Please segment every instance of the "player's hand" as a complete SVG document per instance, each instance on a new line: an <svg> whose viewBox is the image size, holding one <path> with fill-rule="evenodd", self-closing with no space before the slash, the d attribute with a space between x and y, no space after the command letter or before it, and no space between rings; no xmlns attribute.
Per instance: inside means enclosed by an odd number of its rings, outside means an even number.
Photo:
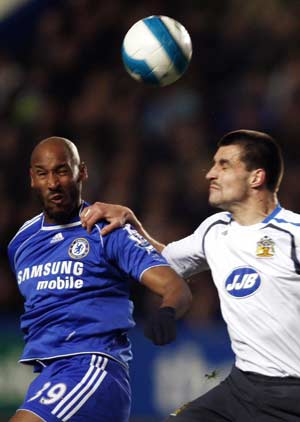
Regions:
<svg viewBox="0 0 300 422"><path fill-rule="evenodd" d="M101 202L96 202L88 207L84 209L80 216L82 225L89 233L94 225L96 223L103 219L107 220L110 223L104 227L101 231L101 235L105 235L117 228L121 227L127 222L133 224L136 218L132 211L128 208L120 205L103 203Z"/></svg>
<svg viewBox="0 0 300 422"><path fill-rule="evenodd" d="M145 336L151 340L156 345L164 345L170 343L176 339L176 324L175 309L171 307L162 307L152 315L146 323L144 330Z"/></svg>

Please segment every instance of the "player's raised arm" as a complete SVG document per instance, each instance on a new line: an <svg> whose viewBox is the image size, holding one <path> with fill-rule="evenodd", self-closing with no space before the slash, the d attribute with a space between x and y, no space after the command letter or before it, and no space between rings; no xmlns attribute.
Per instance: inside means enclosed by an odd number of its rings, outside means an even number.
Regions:
<svg viewBox="0 0 300 422"><path fill-rule="evenodd" d="M152 340L154 344L159 345L167 344L176 339L176 319L182 316L187 310L191 304L192 296L189 288L183 279L178 276L176 272L169 267L165 266L159 266L148 269L143 275L141 280L143 284L155 293L162 297L162 302L160 308L153 313L147 321L144 332L147 337Z"/></svg>
<svg viewBox="0 0 300 422"><path fill-rule="evenodd" d="M107 220L109 224L104 227L101 231L101 235L105 235L117 228L122 227L125 223L129 223L146 239L160 252L162 251L165 245L154 239L146 231L134 213L130 208L121 205L104 203L102 202L96 202L90 206L85 208L81 214L80 219L81 217L82 226L89 232L90 232L94 224L103 219Z"/></svg>

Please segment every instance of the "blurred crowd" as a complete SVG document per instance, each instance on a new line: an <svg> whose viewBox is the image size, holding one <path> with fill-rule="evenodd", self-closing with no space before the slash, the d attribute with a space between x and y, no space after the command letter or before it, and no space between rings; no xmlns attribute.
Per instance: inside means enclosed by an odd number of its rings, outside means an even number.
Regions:
<svg viewBox="0 0 300 422"><path fill-rule="evenodd" d="M300 174L297 163L300 133L300 2L296 0L252 0L248 2L237 0L170 1L166 0L139 1L113 0L106 2L95 0L52 0L41 12L28 31L19 31L19 41L12 46L2 38L0 42L0 190L2 201L0 212L0 313L20 313L22 301L9 268L6 253L7 243L23 222L39 212L39 206L30 193L28 165L31 149L39 140L52 135L67 137L76 143L89 170L89 180L84 189L84 198L90 202L98 200L123 204L133 208L152 235L165 243L190 234L204 218L215 211L207 206L207 183L205 179L218 139L228 131L243 128L266 131L275 137L283 148L286 166L285 176L279 196L282 206L300 211L298 178ZM193 44L193 58L186 74L173 85L163 88L149 87L130 78L124 69L120 53L123 36L134 22L153 13L170 16L181 22L190 33ZM204 274L190 281L194 296L193 305L185 320L191 324L208 324L220 318L217 296L209 274ZM134 287L133 293L138 316L155 300L138 287Z"/></svg>

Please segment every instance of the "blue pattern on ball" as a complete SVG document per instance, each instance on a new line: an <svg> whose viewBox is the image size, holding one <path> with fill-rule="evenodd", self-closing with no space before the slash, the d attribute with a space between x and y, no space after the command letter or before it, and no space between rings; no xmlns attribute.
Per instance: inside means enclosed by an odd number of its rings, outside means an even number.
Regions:
<svg viewBox="0 0 300 422"><path fill-rule="evenodd" d="M185 71L188 66L189 62L176 42L166 26L162 20L157 16L151 16L142 20L152 33L157 39L173 63L179 74L181 74Z"/></svg>
<svg viewBox="0 0 300 422"><path fill-rule="evenodd" d="M141 77L145 83L148 83L154 85L159 85L160 83L158 79L155 75L152 70L148 65L145 60L141 60L135 59L129 56L126 52L123 46L122 49L122 57L125 67L131 72L137 75L141 76Z"/></svg>

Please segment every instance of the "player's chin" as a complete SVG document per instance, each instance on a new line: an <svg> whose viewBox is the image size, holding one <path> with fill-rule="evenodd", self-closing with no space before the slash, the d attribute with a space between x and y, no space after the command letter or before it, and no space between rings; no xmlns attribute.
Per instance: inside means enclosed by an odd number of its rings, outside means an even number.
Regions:
<svg viewBox="0 0 300 422"><path fill-rule="evenodd" d="M71 211L68 207L63 207L65 206L54 204L52 204L45 207L45 211L48 216L49 217L59 223L67 223L70 217Z"/></svg>
<svg viewBox="0 0 300 422"><path fill-rule="evenodd" d="M217 208L219 208L223 209L223 203L220 199L220 198L215 197L212 195L211 195L208 200L210 206Z"/></svg>
<svg viewBox="0 0 300 422"><path fill-rule="evenodd" d="M208 201L211 206L217 206L219 202L218 198L217 197L214 193L215 192L211 192L209 196Z"/></svg>

